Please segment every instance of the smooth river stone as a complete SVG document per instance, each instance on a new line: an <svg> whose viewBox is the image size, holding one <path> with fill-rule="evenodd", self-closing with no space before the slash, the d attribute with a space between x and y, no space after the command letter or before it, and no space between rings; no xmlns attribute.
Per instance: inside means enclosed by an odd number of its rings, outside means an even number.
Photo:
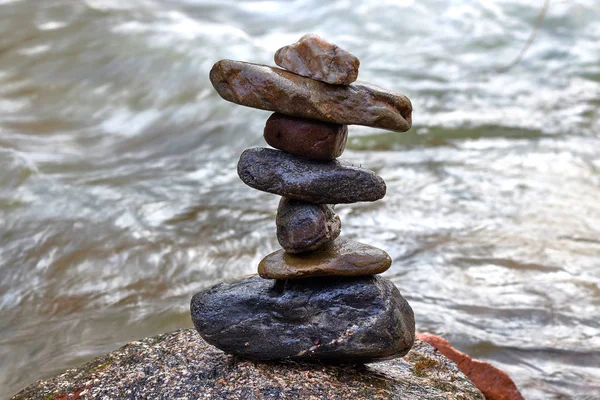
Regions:
<svg viewBox="0 0 600 400"><path fill-rule="evenodd" d="M337 276L363 276L379 274L387 270L391 265L392 261L389 255L379 248L344 238L338 238L331 244L321 248L314 252L298 254L292 254L283 250L279 250L268 255L259 263L258 271L260 276L267 279L296 279L310 277Z"/></svg>
<svg viewBox="0 0 600 400"><path fill-rule="evenodd" d="M303 157L323 161L332 160L340 156L344 151L347 140L348 129L346 125L335 124L320 121L288 116L278 113L274 113L267 121L264 131L264 138L269 145L280 150Z"/></svg>
<svg viewBox="0 0 600 400"><path fill-rule="evenodd" d="M277 229L277 237L280 244L286 252L297 253L312 251L317 249L333 241L339 236L341 229L341 222L339 217L334 212L332 206L324 204L316 204L290 199L283 197L280 201L277 213L276 223Z"/></svg>
<svg viewBox="0 0 600 400"><path fill-rule="evenodd" d="M386 190L386 185L382 178L371 171L336 160L324 162L305 159L278 150L263 148L253 148L243 151L238 164L238 174L242 181L252 188L290 198L318 204L330 204L351 203L367 201L375 201L384 197Z"/></svg>
<svg viewBox="0 0 600 400"><path fill-rule="evenodd" d="M215 89L223 99L240 105L277 112L288 115L347 125L361 125L401 132L410 130L412 119L412 104L406 96L388 91L366 83L355 83L347 86L341 85L331 85L295 74L278 68L232 60L221 60L214 65L210 72L210 79Z"/></svg>
<svg viewBox="0 0 600 400"><path fill-rule="evenodd" d="M343 363L369 363L403 356L410 350L414 342L415 326L413 311L392 282L380 276L353 278L324 278L282 281L271 281L254 276L231 283L223 283L195 294L191 302L191 312L194 325L200 334L207 342L228 353L256 360L277 360L286 359L309 360Z"/></svg>
<svg viewBox="0 0 600 400"><path fill-rule="evenodd" d="M333 44L314 34L306 34L296 43L280 48L276 53L274 59L275 63L281 67L294 73L313 79L331 84L340 84L347 85L357 80L360 63L358 58L349 52Z"/></svg>

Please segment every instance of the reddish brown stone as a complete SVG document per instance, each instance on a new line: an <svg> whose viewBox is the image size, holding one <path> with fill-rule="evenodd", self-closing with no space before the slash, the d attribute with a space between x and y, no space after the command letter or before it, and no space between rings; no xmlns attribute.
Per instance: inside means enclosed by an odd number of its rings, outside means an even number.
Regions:
<svg viewBox="0 0 600 400"><path fill-rule="evenodd" d="M495 367L488 363L473 359L468 355L457 350L446 340L440 337L434 335L417 333L416 338L426 342L436 348L446 357L454 361L463 372L478 388L485 396L487 400L524 400L515 383L505 372Z"/></svg>
<svg viewBox="0 0 600 400"><path fill-rule="evenodd" d="M267 121L264 131L264 137L267 143L273 147L289 153L303 157L321 161L333 160L341 155L345 148L348 130L347 125L343 125L323 122L319 121L287 116L279 113L274 113Z"/></svg>
<svg viewBox="0 0 600 400"><path fill-rule="evenodd" d="M210 79L215 89L223 99L237 104L299 117L340 124L368 126L402 132L409 130L412 122L412 106L410 100L404 95L388 91L366 83L354 83L350 85L332 85L305 77L277 68L231 60L221 60L214 65L210 72Z"/></svg>
<svg viewBox="0 0 600 400"><path fill-rule="evenodd" d="M274 59L276 64L290 71L300 75L331 84L342 84L347 85L357 80L360 63L357 57L336 45L328 42L322 38L314 34L305 34L298 42L291 45L280 48L276 53Z"/></svg>

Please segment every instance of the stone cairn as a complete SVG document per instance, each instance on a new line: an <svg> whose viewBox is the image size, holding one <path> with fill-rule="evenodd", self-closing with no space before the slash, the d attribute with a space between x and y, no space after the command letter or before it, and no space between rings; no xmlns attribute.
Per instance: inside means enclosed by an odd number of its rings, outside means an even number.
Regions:
<svg viewBox="0 0 600 400"><path fill-rule="evenodd" d="M366 363L404 356L414 343L414 317L412 309L392 282L378 275L391 267L391 257L385 252L375 247L339 237L342 223L331 205L379 200L386 194L386 184L374 172L337 160L345 148L349 123L397 131L410 129L412 108L409 98L363 83L353 83L358 77L359 60L355 56L315 35L307 34L294 44L278 49L274 61L284 69L223 59L214 65L209 78L221 97L229 102L274 112L265 124L264 139L275 149L255 148L245 150L238 162L238 176L250 187L282 196L276 216L277 238L283 249L266 256L258 266L259 276L244 277L233 283L223 283L195 294L191 303L192 319L197 330L206 341L228 353L256 360L316 360L341 363Z"/></svg>

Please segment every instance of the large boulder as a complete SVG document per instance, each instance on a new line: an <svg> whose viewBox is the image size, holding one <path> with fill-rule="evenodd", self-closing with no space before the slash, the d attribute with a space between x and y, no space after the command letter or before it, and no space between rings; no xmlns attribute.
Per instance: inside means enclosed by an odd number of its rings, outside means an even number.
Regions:
<svg viewBox="0 0 600 400"><path fill-rule="evenodd" d="M267 363L242 360L228 355L204 342L194 329L185 329L131 343L115 351L55 377L36 382L15 395L12 400L85 399L218 399L241 400L276 399L354 400L393 399L413 400L484 399L481 393L451 361L425 342L417 340L413 348L404 358L362 366L337 366L291 362L285 363Z"/></svg>

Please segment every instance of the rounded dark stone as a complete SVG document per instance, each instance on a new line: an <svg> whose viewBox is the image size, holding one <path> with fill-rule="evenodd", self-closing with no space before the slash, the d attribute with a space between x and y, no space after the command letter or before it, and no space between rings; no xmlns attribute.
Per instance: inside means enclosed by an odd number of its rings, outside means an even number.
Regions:
<svg viewBox="0 0 600 400"><path fill-rule="evenodd" d="M414 342L415 326L413 311L392 282L380 276L353 278L315 278L281 281L267 280L254 276L231 283L223 283L195 294L191 302L192 320L200 335L209 343L228 353L256 360L278 360L285 359L308 360L320 360L339 363L366 363L400 357L410 350Z"/></svg>
<svg viewBox="0 0 600 400"><path fill-rule="evenodd" d="M325 161L332 160L338 157L343 153L347 141L348 131L347 125L342 125L288 116L278 113L274 113L267 121L264 131L264 137L266 142L271 146L280 150L303 157L316 160Z"/></svg>
<svg viewBox="0 0 600 400"><path fill-rule="evenodd" d="M305 159L278 150L263 148L254 148L243 151L238 164L238 174L242 181L253 188L286 197L312 203L327 204L352 203L366 201L375 201L384 197L386 190L385 181L373 172L338 160L324 162Z"/></svg>
<svg viewBox="0 0 600 400"><path fill-rule="evenodd" d="M341 229L341 222L339 217L334 212L332 206L324 204L316 204L290 199L283 197L280 201L277 213L276 223L278 241L285 251L292 253L299 253L315 250L333 241L339 236Z"/></svg>
<svg viewBox="0 0 600 400"><path fill-rule="evenodd" d="M392 261L389 255L379 248L344 238L338 238L332 243L324 246L313 252L294 254L281 250L268 254L259 264L258 271L260 276L267 279L294 279L325 276L365 276L378 274L387 270L391 265Z"/></svg>

